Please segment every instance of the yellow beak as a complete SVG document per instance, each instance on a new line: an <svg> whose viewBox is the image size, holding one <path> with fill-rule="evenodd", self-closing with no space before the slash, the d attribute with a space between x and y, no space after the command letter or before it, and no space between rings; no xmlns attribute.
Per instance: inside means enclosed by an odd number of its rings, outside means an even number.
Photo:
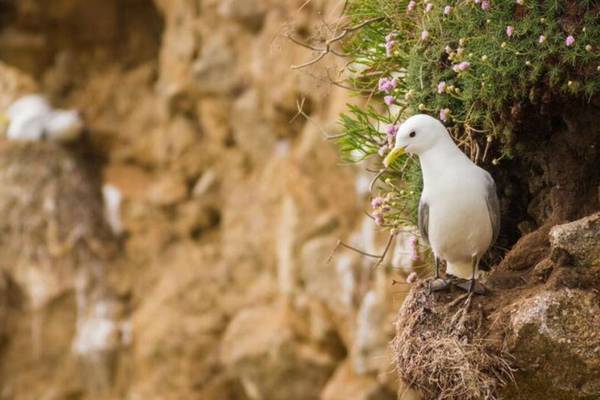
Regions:
<svg viewBox="0 0 600 400"><path fill-rule="evenodd" d="M386 168L402 155L406 152L404 147L396 147L390 151L383 161L383 164Z"/></svg>

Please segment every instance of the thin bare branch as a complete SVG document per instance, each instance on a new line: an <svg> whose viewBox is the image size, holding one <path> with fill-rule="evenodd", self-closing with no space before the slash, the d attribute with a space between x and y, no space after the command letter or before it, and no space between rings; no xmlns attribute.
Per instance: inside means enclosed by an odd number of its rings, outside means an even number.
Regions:
<svg viewBox="0 0 600 400"><path fill-rule="evenodd" d="M300 41L294 38L289 34L286 36L292 41L306 48L311 49L320 53L317 57L304 63L297 65L292 65L291 69L301 69L307 67L316 63L323 59L326 55L335 51L336 50L332 50L332 45L341 40L351 33L361 29L367 25L381 21L386 17L376 17L364 21L356 25L344 28L339 34L329 39L325 43L325 47L321 48L318 48L305 43L299 43Z"/></svg>

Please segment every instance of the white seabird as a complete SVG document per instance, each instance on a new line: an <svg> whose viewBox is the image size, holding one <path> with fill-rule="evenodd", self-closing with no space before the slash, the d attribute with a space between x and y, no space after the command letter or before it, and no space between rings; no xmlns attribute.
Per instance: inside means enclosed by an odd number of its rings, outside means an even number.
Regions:
<svg viewBox="0 0 600 400"><path fill-rule="evenodd" d="M448 287L448 282L439 278L439 259L447 260L446 274L466 280L455 284L466 290L481 293L485 291L484 287L476 282L479 260L496 240L500 229L500 210L494 181L489 173L476 165L458 148L441 122L429 116L420 114L407 119L399 128L395 137L395 147L384 160L384 166L388 166L404 152L415 154L419 157L423 178L423 190L419 205L419 229L423 238L431 246L435 259L435 279L431 286L431 290L440 290Z"/></svg>
<svg viewBox="0 0 600 400"><path fill-rule="evenodd" d="M76 139L81 133L83 129L83 122L78 112L73 110L65 110L53 109L44 97L36 94L24 96L18 99L10 105L2 117L6 126L6 135L9 140L26 140L33 141L45 139L62 142L67 142Z"/></svg>

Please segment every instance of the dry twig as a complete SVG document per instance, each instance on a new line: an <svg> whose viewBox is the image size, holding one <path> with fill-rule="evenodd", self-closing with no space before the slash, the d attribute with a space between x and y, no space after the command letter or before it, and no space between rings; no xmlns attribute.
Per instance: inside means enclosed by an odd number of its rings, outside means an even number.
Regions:
<svg viewBox="0 0 600 400"><path fill-rule="evenodd" d="M319 52L319 55L315 58L299 65L292 65L291 69L301 69L307 67L316 63L323 59L327 54L332 53L341 56L345 56L334 49L332 49L332 45L341 40L351 33L361 29L367 25L381 21L386 17L376 17L364 21L356 25L344 28L335 36L327 40L323 48L316 47L301 41L295 38L290 34L286 35L291 41L303 47Z"/></svg>

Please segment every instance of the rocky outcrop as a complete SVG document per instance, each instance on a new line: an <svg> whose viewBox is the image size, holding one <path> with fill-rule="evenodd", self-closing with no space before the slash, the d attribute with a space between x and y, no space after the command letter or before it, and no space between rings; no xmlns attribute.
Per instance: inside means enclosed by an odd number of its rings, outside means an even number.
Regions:
<svg viewBox="0 0 600 400"><path fill-rule="evenodd" d="M119 360L131 343L130 328L125 301L109 286L110 267L115 259L117 245L103 217L101 198L93 177L82 162L57 145L48 143L5 143L0 152L0 196L2 271L1 291L2 307L0 312L4 345L0 350L0 365L4 394L10 398L37 397L50 391L60 398L87 389L91 394L101 394L111 390Z"/></svg>
<svg viewBox="0 0 600 400"><path fill-rule="evenodd" d="M509 331L506 341L509 352L515 356L516 365L519 369L517 387L508 389L508 398L529 399L549 397L559 399L586 399L600 396L600 333L600 320L597 294L588 291L564 288L559 290L545 290L515 303L508 327Z"/></svg>
<svg viewBox="0 0 600 400"><path fill-rule="evenodd" d="M242 399L287 399L338 398L356 386L358 398L392 398L396 386L387 351L394 308L404 298L405 286L392 286L392 276L399 280L413 268L401 239L379 268L373 269L374 260L342 247L334 251L339 238L369 253L382 253L386 238L364 214L369 177L357 177L353 168L339 168L337 152L323 137L323 132L336 130L336 119L348 100L346 91L322 82L325 73L318 68L297 74L288 67L312 56L309 50L290 44L283 34L318 35L323 16L337 15L341 9L331 2L311 1L126 0L58 1L50 10L42 0L0 3L0 105L2 109L24 93L42 92L53 105L80 110L87 126L84 138L67 148L38 142L18 151L10 144L0 141L0 166L3 263L0 267L0 397L18 400L45 395L49 398ZM109 200L103 208L101 193Z"/></svg>
<svg viewBox="0 0 600 400"><path fill-rule="evenodd" d="M600 267L597 263L597 214L573 222L552 227L548 239L552 243L551 256L524 271L515 271L504 264L508 258L486 278L492 292L484 297L469 298L457 293L426 295L424 284L414 289L401 309L397 323L397 335L394 341L397 367L401 378L420 392L423 399L478 399L485 393L485 398L503 398L519 400L554 399L594 399L600 397L600 340L599 295L596 289L600 279ZM517 246L511 251L520 253L524 248Z"/></svg>
<svg viewBox="0 0 600 400"><path fill-rule="evenodd" d="M550 241L552 249L551 257L556 262L571 264L576 266L587 267L600 266L600 212L566 224L554 226L550 232Z"/></svg>

